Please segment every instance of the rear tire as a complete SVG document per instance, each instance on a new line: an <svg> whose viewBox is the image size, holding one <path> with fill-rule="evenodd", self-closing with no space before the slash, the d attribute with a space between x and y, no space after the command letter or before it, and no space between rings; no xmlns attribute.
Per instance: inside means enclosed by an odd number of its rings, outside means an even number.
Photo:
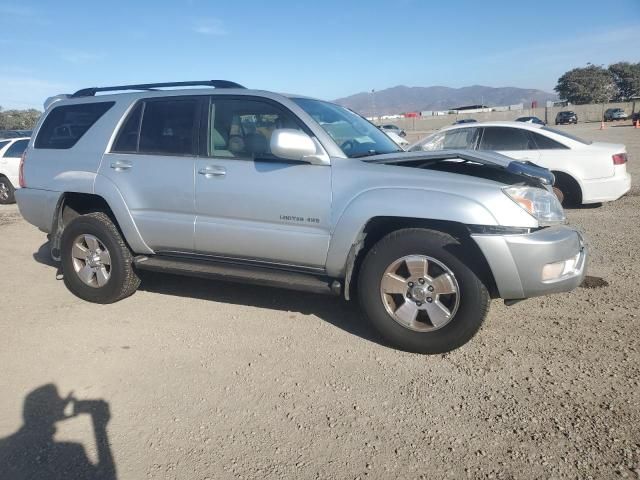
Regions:
<svg viewBox="0 0 640 480"><path fill-rule="evenodd" d="M480 328L488 310L490 298L486 287L469 265L469 260L455 254L451 251L462 251L460 243L448 234L427 229L411 228L393 232L382 239L370 249L363 262L358 279L358 295L362 309L375 329L388 341L397 348L415 353L432 354L447 352L459 347L469 341Z"/></svg>
<svg viewBox="0 0 640 480"><path fill-rule="evenodd" d="M553 189L561 204L565 207L579 207L582 203L582 192L580 186L576 180L569 175L562 172L552 172L555 176L556 180Z"/></svg>
<svg viewBox="0 0 640 480"><path fill-rule="evenodd" d="M133 258L130 250L124 241L118 229L107 214L99 211L74 218L64 229L61 240L61 259L65 285L75 295L89 302L104 304L114 303L133 294L141 283L133 267Z"/></svg>
<svg viewBox="0 0 640 480"><path fill-rule="evenodd" d="M6 205L15 203L15 190L9 179L3 176L0 176L0 204Z"/></svg>

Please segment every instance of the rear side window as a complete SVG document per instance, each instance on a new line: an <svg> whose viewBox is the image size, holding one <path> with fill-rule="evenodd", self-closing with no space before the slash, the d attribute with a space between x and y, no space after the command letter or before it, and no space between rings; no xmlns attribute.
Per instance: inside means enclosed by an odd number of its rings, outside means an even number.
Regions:
<svg viewBox="0 0 640 480"><path fill-rule="evenodd" d="M19 140L13 143L6 151L3 156L4 157L17 158L21 157L28 145L29 141L27 138L23 140Z"/></svg>
<svg viewBox="0 0 640 480"><path fill-rule="evenodd" d="M4 148L4 147L10 143L10 141L0 141L0 150Z"/></svg>
<svg viewBox="0 0 640 480"><path fill-rule="evenodd" d="M112 147L112 152L125 153L140 153L172 155L195 155L198 138L197 120L199 116L200 98L196 97L141 101L130 113L121 128Z"/></svg>
<svg viewBox="0 0 640 480"><path fill-rule="evenodd" d="M150 101L145 102L141 126L138 153L153 153L179 155L195 155L197 142L196 115L198 109L199 99L188 99L172 100Z"/></svg>
<svg viewBox="0 0 640 480"><path fill-rule="evenodd" d="M568 149L568 147L554 140L540 134L531 132L538 149L544 150L557 149Z"/></svg>
<svg viewBox="0 0 640 480"><path fill-rule="evenodd" d="M101 116L115 104L115 102L100 102L96 103L88 103L55 107L46 118L39 132L35 142L35 148L44 149L68 149L74 146L78 141Z"/></svg>
<svg viewBox="0 0 640 480"><path fill-rule="evenodd" d="M481 150L509 151L530 150L537 149L533 141L527 130L514 128L502 127L485 127L480 146Z"/></svg>

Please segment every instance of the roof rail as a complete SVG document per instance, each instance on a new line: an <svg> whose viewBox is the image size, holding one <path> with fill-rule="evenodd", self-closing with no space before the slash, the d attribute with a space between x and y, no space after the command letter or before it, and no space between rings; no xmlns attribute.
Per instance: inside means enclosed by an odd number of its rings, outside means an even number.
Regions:
<svg viewBox="0 0 640 480"><path fill-rule="evenodd" d="M99 92L131 90L154 90L160 87L176 87L199 86L206 86L218 88L233 88L244 89L245 87L232 81L222 80L205 80L203 81L195 81L173 82L141 84L114 86L108 87L95 87L85 88L77 91L71 95L71 98L93 96Z"/></svg>

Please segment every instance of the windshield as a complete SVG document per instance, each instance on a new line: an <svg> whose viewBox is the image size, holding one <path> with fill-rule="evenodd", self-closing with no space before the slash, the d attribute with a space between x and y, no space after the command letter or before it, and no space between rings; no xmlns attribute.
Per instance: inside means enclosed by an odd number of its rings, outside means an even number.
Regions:
<svg viewBox="0 0 640 480"><path fill-rule="evenodd" d="M292 100L297 104L319 124L338 145L347 157L354 158L404 151L381 130L357 114L343 107L327 102L303 98L293 98Z"/></svg>

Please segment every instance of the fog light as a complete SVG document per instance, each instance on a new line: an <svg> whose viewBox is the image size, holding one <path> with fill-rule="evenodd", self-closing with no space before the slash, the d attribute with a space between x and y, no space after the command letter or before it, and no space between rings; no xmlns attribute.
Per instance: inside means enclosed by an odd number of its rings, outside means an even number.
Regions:
<svg viewBox="0 0 640 480"><path fill-rule="evenodd" d="M543 281L555 280L572 273L576 270L579 260L580 252L573 257L567 260L548 264L543 267L541 276Z"/></svg>

